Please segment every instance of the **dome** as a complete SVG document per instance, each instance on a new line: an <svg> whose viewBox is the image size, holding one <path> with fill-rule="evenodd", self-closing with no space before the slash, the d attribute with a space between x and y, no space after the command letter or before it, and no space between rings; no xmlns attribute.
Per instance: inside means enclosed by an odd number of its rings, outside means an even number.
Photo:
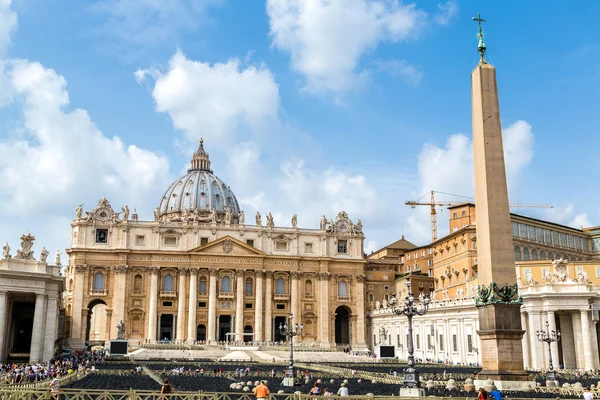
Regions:
<svg viewBox="0 0 600 400"><path fill-rule="evenodd" d="M220 222L225 222L225 216L228 207L232 221L236 221L240 211L238 202L230 187L217 177L210 168L210 162L208 153L204 151L202 139L198 151L194 153L191 163L191 167L185 175L179 178L171 184L164 194L156 211L157 219L168 220L190 220L207 221L212 220L212 210L216 210L216 219Z"/></svg>

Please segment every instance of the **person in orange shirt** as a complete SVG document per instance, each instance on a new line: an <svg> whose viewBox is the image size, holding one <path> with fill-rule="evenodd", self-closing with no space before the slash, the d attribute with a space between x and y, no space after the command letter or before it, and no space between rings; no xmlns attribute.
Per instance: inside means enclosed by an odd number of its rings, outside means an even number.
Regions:
<svg viewBox="0 0 600 400"><path fill-rule="evenodd" d="M253 389L253 393L255 394L257 400L265 400L268 396L270 392L268 388L264 383L264 381L260 381L259 385L257 386Z"/></svg>

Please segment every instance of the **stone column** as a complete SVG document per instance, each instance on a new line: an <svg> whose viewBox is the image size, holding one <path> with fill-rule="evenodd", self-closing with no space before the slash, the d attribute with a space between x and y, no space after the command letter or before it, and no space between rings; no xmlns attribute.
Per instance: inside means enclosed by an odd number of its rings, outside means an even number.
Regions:
<svg viewBox="0 0 600 400"><path fill-rule="evenodd" d="M150 279L150 290L149 297L148 320L148 330L147 339L149 343L155 343L157 338L157 314L158 292L158 281L159 267L149 267Z"/></svg>
<svg viewBox="0 0 600 400"><path fill-rule="evenodd" d="M175 339L177 343L182 343L185 339L185 307L186 295L185 291L186 281L186 276L189 270L186 268L179 268L179 272L178 291L177 295L178 297L178 303Z"/></svg>
<svg viewBox="0 0 600 400"><path fill-rule="evenodd" d="M600 368L599 350L598 345L598 339L597 335L596 324L592 324L590 329L591 339L594 369L596 369Z"/></svg>
<svg viewBox="0 0 600 400"><path fill-rule="evenodd" d="M190 271L189 294L188 313L188 317L187 340L188 344L192 344L196 341L197 337L197 319L196 321L197 313L197 294L198 290L197 288L198 278L196 269L191 269Z"/></svg>
<svg viewBox="0 0 600 400"><path fill-rule="evenodd" d="M331 274L327 272L318 273L320 290L319 297L320 295L319 304L319 314L318 318L319 326L319 338L321 347L328 348L332 345L329 340L329 321L330 317L329 302L329 282Z"/></svg>
<svg viewBox="0 0 600 400"><path fill-rule="evenodd" d="M576 362L576 368L581 369L585 369L584 357L583 338L581 330L582 323L581 318L580 312L573 312L571 316L572 316L572 325L574 345L575 350Z"/></svg>
<svg viewBox="0 0 600 400"><path fill-rule="evenodd" d="M563 313L559 314L561 332L561 339L562 353L563 357L562 364L565 369L573 369L577 368L576 354L574 338L573 333L573 326L570 314Z"/></svg>
<svg viewBox="0 0 600 400"><path fill-rule="evenodd" d="M87 265L75 265L75 276L73 290L73 304L71 317L72 321L70 340L71 347L74 349L83 349L85 344L84 341L84 336L82 336L82 331L84 329L81 310L83 309L83 294L86 289L85 278L85 272L87 269Z"/></svg>
<svg viewBox="0 0 600 400"><path fill-rule="evenodd" d="M58 296L53 294L48 296L47 308L45 325L46 325L43 350L42 361L48 361L53 357L54 353L54 347L56 339L57 320L58 300Z"/></svg>
<svg viewBox="0 0 600 400"><path fill-rule="evenodd" d="M122 266L116 266L112 268L114 280L114 283L112 297L112 307L114 315L114 324L111 325L111 334L109 339L117 339L117 325L121 321L125 320L125 312L126 280L126 274L129 267L120 265Z"/></svg>
<svg viewBox="0 0 600 400"><path fill-rule="evenodd" d="M243 341L244 315L244 284L245 270L239 268L236 272L236 303L235 326L235 341Z"/></svg>
<svg viewBox="0 0 600 400"><path fill-rule="evenodd" d="M255 273L256 283L255 288L255 319L254 323L255 341L263 341L263 283L264 271L258 269Z"/></svg>
<svg viewBox="0 0 600 400"><path fill-rule="evenodd" d="M106 311L106 318L105 325L106 323L105 330L105 335L104 337L108 339L106 340L109 340L111 331L112 323L112 309L107 308Z"/></svg>
<svg viewBox="0 0 600 400"><path fill-rule="evenodd" d="M523 351L523 358L524 368L531 368L529 343L530 338L529 335L524 335L522 343ZM528 331L527 326L527 317L525 313L526 312L521 312L521 325L524 330Z"/></svg>
<svg viewBox="0 0 600 400"><path fill-rule="evenodd" d="M7 316L7 292L0 292L0 362L5 362L5 350L7 346L5 342L5 336Z"/></svg>
<svg viewBox="0 0 600 400"><path fill-rule="evenodd" d="M301 273L292 270L291 274L291 312L293 315L293 323L301 324L301 315L298 306L298 279Z"/></svg>
<svg viewBox="0 0 600 400"><path fill-rule="evenodd" d="M581 318L581 322L582 338L584 354L584 368L589 371L589 370L593 369L593 359L591 339L589 318L589 314L588 310L580 310Z"/></svg>
<svg viewBox="0 0 600 400"><path fill-rule="evenodd" d="M30 353L30 362L42 362L42 349L43 343L42 339L44 327L45 318L44 311L45 303L46 299L44 294L37 294L36 299L34 313L34 317L32 331L32 335Z"/></svg>
<svg viewBox="0 0 600 400"><path fill-rule="evenodd" d="M552 359L554 368L557 369L559 368L559 355L558 342L552 342L550 345ZM547 319L549 323L549 331L556 331L556 322L555 315L554 311L547 311Z"/></svg>
<svg viewBox="0 0 600 400"><path fill-rule="evenodd" d="M207 339L210 344L214 344L216 340L216 316L217 294L217 277L218 271L214 268L209 268L209 302L207 335Z"/></svg>
<svg viewBox="0 0 600 400"><path fill-rule="evenodd" d="M269 271L266 271L265 304L265 310L264 325L265 331L264 340L268 342L273 340L273 335L272 328L273 330L272 311L272 306L273 292L272 288L273 284L273 272Z"/></svg>
<svg viewBox="0 0 600 400"><path fill-rule="evenodd" d="M365 350L367 347L365 339L366 322L365 319L365 309L364 307L365 303L364 299L365 291L364 289L365 275L361 274L356 276L356 304L358 305L357 310L357 324L356 341L357 349L361 350ZM437 340L434 338L434 344Z"/></svg>
<svg viewBox="0 0 600 400"><path fill-rule="evenodd" d="M531 365L533 369L538 369L545 368L544 361L544 350L541 342L537 338L536 332L541 329L541 313L538 311L532 311L528 312L529 320L529 329L528 333L530 338L531 350Z"/></svg>

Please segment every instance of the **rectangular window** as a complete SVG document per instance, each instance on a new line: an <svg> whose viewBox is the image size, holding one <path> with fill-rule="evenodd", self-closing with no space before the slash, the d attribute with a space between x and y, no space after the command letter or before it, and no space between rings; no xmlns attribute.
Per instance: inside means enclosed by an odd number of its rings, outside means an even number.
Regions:
<svg viewBox="0 0 600 400"><path fill-rule="evenodd" d="M575 239L573 235L567 235L568 241L568 247L571 248L575 248Z"/></svg>
<svg viewBox="0 0 600 400"><path fill-rule="evenodd" d="M542 268L542 274L543 278L546 278L549 274L549 269L547 268Z"/></svg>
<svg viewBox="0 0 600 400"><path fill-rule="evenodd" d="M205 245L209 243L209 238L207 237L201 237L200 240L200 244L201 246Z"/></svg>
<svg viewBox="0 0 600 400"><path fill-rule="evenodd" d="M541 228L537 227L535 228L536 236L536 241L541 242L545 241L544 240L544 238L543 229Z"/></svg>
<svg viewBox="0 0 600 400"><path fill-rule="evenodd" d="M563 233L560 233L560 245L564 247L567 247L568 245L567 238L567 234Z"/></svg>
<svg viewBox="0 0 600 400"><path fill-rule="evenodd" d="M419 282L419 286L418 284L419 288L423 288L424 286L423 282Z"/></svg>
<svg viewBox="0 0 600 400"><path fill-rule="evenodd" d="M305 243L305 253L313 253L313 243Z"/></svg>
<svg viewBox="0 0 600 400"><path fill-rule="evenodd" d="M433 260L429 259L428 261L427 259L427 264L428 266L432 266L433 264Z"/></svg>
<svg viewBox="0 0 600 400"><path fill-rule="evenodd" d="M523 238L527 238L527 225L519 223L519 237Z"/></svg>
<svg viewBox="0 0 600 400"><path fill-rule="evenodd" d="M589 247L587 246L589 246L588 241L587 239L582 239L582 250L587 252L589 251Z"/></svg>
<svg viewBox="0 0 600 400"><path fill-rule="evenodd" d="M411 263L410 265L409 263L407 266L407 271L409 271L410 272L412 267Z"/></svg>
<svg viewBox="0 0 600 400"><path fill-rule="evenodd" d="M136 235L135 238L135 242L136 246L144 246L145 244L145 236L143 235Z"/></svg>
<svg viewBox="0 0 600 400"><path fill-rule="evenodd" d="M528 224L527 229L527 238L530 240L535 240L535 229L533 226L529 226Z"/></svg>
<svg viewBox="0 0 600 400"><path fill-rule="evenodd" d="M169 301L167 302L163 302L163 307L172 307L173 303Z"/></svg>
<svg viewBox="0 0 600 400"><path fill-rule="evenodd" d="M443 334L440 334L439 337L439 349L440 351L444 351L444 341Z"/></svg>
<svg viewBox="0 0 600 400"><path fill-rule="evenodd" d="M600 276L600 266L596 266L595 269L596 273L596 277L599 278Z"/></svg>
<svg viewBox="0 0 600 400"><path fill-rule="evenodd" d="M420 350L420 334L416 334L415 337L416 335L416 342L415 346L417 350Z"/></svg>
<svg viewBox="0 0 600 400"><path fill-rule="evenodd" d="M472 353L473 351L473 346L472 335L468 334L470 335L467 335L467 349L468 353Z"/></svg>
<svg viewBox="0 0 600 400"><path fill-rule="evenodd" d="M199 302L198 305L199 308L206 308L207 306L207 302Z"/></svg>
<svg viewBox="0 0 600 400"><path fill-rule="evenodd" d="M276 309L279 310L285 310L285 304L283 304L279 303L281 304L276 304Z"/></svg>
<svg viewBox="0 0 600 400"><path fill-rule="evenodd" d="M575 236L575 249L581 250L580 249L582 248L581 243L581 239L582 241L581 237Z"/></svg>
<svg viewBox="0 0 600 400"><path fill-rule="evenodd" d="M429 283L429 288L432 289L434 288L434 284L433 283Z"/></svg>
<svg viewBox="0 0 600 400"><path fill-rule="evenodd" d="M176 246L177 244L177 237L175 236L168 236L164 237L164 245L167 246Z"/></svg>
<svg viewBox="0 0 600 400"><path fill-rule="evenodd" d="M544 229L544 242L550 244L552 243L552 235L550 230L546 229Z"/></svg>
<svg viewBox="0 0 600 400"><path fill-rule="evenodd" d="M559 233L555 231L552 231L552 244L556 245L560 245Z"/></svg>
<svg viewBox="0 0 600 400"><path fill-rule="evenodd" d="M374 295L373 294L369 294L369 301L372 301L370 302L374 301Z"/></svg>
<svg viewBox="0 0 600 400"><path fill-rule="evenodd" d="M287 242L283 241L278 241L277 240L275 249L278 250L287 250Z"/></svg>
<svg viewBox="0 0 600 400"><path fill-rule="evenodd" d="M247 239L246 242L247 245L253 247L254 247L254 239Z"/></svg>
<svg viewBox="0 0 600 400"><path fill-rule="evenodd" d="M338 253L342 254L346 254L347 252L347 240L339 240L338 243Z"/></svg>
<svg viewBox="0 0 600 400"><path fill-rule="evenodd" d="M407 260L410 261L411 259L410 254L405 255L407 256Z"/></svg>
<svg viewBox="0 0 600 400"><path fill-rule="evenodd" d="M252 309L253 307L253 303L245 303L245 309Z"/></svg>
<svg viewBox="0 0 600 400"><path fill-rule="evenodd" d="M96 229L96 243L107 243L108 237L108 229Z"/></svg>
<svg viewBox="0 0 600 400"><path fill-rule="evenodd" d="M251 279L246 281L245 290L245 294L248 295L252 295L253 291L253 287Z"/></svg>
<svg viewBox="0 0 600 400"><path fill-rule="evenodd" d="M519 236L519 232L518 223L514 222L512 222L512 229L513 237L517 237Z"/></svg>
<svg viewBox="0 0 600 400"><path fill-rule="evenodd" d="M206 294L207 292L207 281L205 280L200 280L199 283L198 292L202 294Z"/></svg>
<svg viewBox="0 0 600 400"><path fill-rule="evenodd" d="M452 335L453 348L453 352L457 353L458 351L458 344L457 335L455 334Z"/></svg>
<svg viewBox="0 0 600 400"><path fill-rule="evenodd" d="M427 346L428 350L431 350L433 348L431 340L431 335L428 334L427 337Z"/></svg>

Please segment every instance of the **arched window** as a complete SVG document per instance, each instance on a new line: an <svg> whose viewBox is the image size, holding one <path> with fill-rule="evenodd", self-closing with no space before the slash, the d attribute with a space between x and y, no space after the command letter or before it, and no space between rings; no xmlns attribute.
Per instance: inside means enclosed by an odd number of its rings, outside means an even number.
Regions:
<svg viewBox="0 0 600 400"><path fill-rule="evenodd" d="M245 282L245 294L250 295L252 295L253 291L253 283L251 278L247 278Z"/></svg>
<svg viewBox="0 0 600 400"><path fill-rule="evenodd" d="M174 291L174 287L173 282L174 282L173 277L171 274L168 274L164 277L163 282L163 291L166 292L170 292Z"/></svg>
<svg viewBox="0 0 600 400"><path fill-rule="evenodd" d="M534 260L538 260L538 253L537 249L532 249L531 254L531 259Z"/></svg>
<svg viewBox="0 0 600 400"><path fill-rule="evenodd" d="M347 283L344 281L340 281L338 285L338 297L341 298L346 298L348 297L347 288Z"/></svg>
<svg viewBox="0 0 600 400"><path fill-rule="evenodd" d="M134 291L139 292L143 291L142 290L142 277L140 274L136 274L134 278Z"/></svg>
<svg viewBox="0 0 600 400"><path fill-rule="evenodd" d="M276 281L276 294L285 294L285 282L283 278L278 278Z"/></svg>
<svg viewBox="0 0 600 400"><path fill-rule="evenodd" d="M231 280L229 276L224 276L221 281L221 292L231 292Z"/></svg>
<svg viewBox="0 0 600 400"><path fill-rule="evenodd" d="M514 255L515 261L521 261L522 259L522 257L521 250L519 246L515 246L514 249Z"/></svg>
<svg viewBox="0 0 600 400"><path fill-rule="evenodd" d="M133 316L131 320L132 329L132 333L141 333L142 329L142 327L141 318L138 316Z"/></svg>
<svg viewBox="0 0 600 400"><path fill-rule="evenodd" d="M198 292L201 294L206 294L207 292L207 279L205 276L201 276L199 279Z"/></svg>
<svg viewBox="0 0 600 400"><path fill-rule="evenodd" d="M523 260L526 261L531 261L530 252L528 248L524 248L523 251Z"/></svg>
<svg viewBox="0 0 600 400"><path fill-rule="evenodd" d="M554 254L551 252L549 252L548 255L548 259L550 260L554 260Z"/></svg>
<svg viewBox="0 0 600 400"><path fill-rule="evenodd" d="M68 290L71 291L73 290L73 279L70 279L69 282L68 286Z"/></svg>
<svg viewBox="0 0 600 400"><path fill-rule="evenodd" d="M546 260L547 258L546 259L546 254L545 250L541 250L540 253L540 257L538 257L542 260Z"/></svg>
<svg viewBox="0 0 600 400"><path fill-rule="evenodd" d="M312 282L311 280L307 280L305 283L305 296L308 297L312 297L313 293Z"/></svg>
<svg viewBox="0 0 600 400"><path fill-rule="evenodd" d="M104 290L104 274L100 273L96 273L94 276L93 285L93 290Z"/></svg>

